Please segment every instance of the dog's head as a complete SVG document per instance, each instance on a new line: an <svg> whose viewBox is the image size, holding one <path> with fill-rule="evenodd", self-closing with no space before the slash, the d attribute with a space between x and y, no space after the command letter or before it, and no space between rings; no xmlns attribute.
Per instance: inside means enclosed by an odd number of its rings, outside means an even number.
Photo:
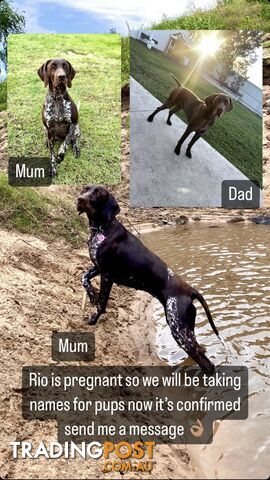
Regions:
<svg viewBox="0 0 270 480"><path fill-rule="evenodd" d="M72 81L75 76L75 71L71 64L67 60L61 59L48 59L38 70L38 74L40 78L44 83L45 88L49 85L50 90L53 92L57 90L61 91L63 93L67 87L71 88L72 84Z"/></svg>
<svg viewBox="0 0 270 480"><path fill-rule="evenodd" d="M220 117L225 113L231 111L233 107L233 103L231 97L227 96L229 95L218 93L220 94L213 94L205 98L205 102L207 109L212 116L216 116Z"/></svg>
<svg viewBox="0 0 270 480"><path fill-rule="evenodd" d="M86 213L90 221L96 222L100 224L108 224L112 222L116 215L120 212L120 208L114 196L108 192L106 188L102 186L89 185L89 186L84 187L77 201L77 209L79 214Z"/></svg>

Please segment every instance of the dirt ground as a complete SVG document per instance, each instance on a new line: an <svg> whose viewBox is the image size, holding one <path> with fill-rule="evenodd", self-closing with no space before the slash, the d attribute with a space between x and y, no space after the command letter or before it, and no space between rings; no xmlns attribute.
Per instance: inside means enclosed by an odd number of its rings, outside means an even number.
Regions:
<svg viewBox="0 0 270 480"><path fill-rule="evenodd" d="M16 440L29 440L36 446L41 441L48 442L56 439L56 426L55 422L24 421L21 416L21 368L27 365L51 365L56 363L51 360L51 335L53 331L85 331L94 328L85 326L85 316L91 312L92 307L87 305L84 315L81 309L83 291L80 285L81 274L88 264L88 254L86 248L75 250L61 242L50 244L31 236L1 230L0 256L1 272L0 300L1 308L0 330L1 344L0 350L2 379L0 387L1 411L2 426L0 436L1 451L0 456L0 476L5 479L25 479L44 478L49 479L70 478L118 478L117 474L103 474L98 461L69 460L11 460L9 442ZM96 338L96 359L92 365L156 365L160 363L155 352L154 337L154 326L148 311L150 298L147 294L135 293L130 289L114 287L110 299L108 311L94 329ZM159 446L156 451L153 478L198 478L185 446ZM133 474L126 474L125 479L133 478ZM150 478L142 474L135 478ZM141 321L147 317L150 321Z"/></svg>
<svg viewBox="0 0 270 480"><path fill-rule="evenodd" d="M48 442L56 439L56 422L24 421L21 416L21 367L28 365L51 365L55 363L51 359L51 335L53 331L79 331L94 330L96 337L96 358L93 365L156 365L160 363L155 349L155 328L151 314L151 298L146 294L121 287L113 287L108 309L96 327L86 327L85 316L91 312L92 307L87 306L84 314L81 309L83 291L80 285L80 276L89 264L87 246L77 251L64 242L49 243L35 237L1 229L0 254L1 275L0 292L1 315L0 322L0 346L2 381L0 385L1 413L0 452L0 477L4 479L32 479L43 478L49 479L94 478L119 478L118 474L102 474L99 461L69 460L11 460L9 441L27 440L36 445L42 440ZM121 219L128 228L144 229L179 223L204 221L217 222L243 219L248 222L248 217L270 213L266 206L261 211L231 211L219 209L133 209L129 207L129 150L127 122L128 110L124 108L122 114L123 127L122 162L122 183L112 189L121 204ZM156 463L151 478L184 479L201 478L186 446L158 446L154 459ZM270 168L267 149L270 145L270 128L269 137L266 129L264 144L265 194L265 205L270 207ZM0 121L0 164L2 171L7 166L5 119L2 114ZM56 196L60 194L73 201L80 188L76 187L49 187L48 192ZM136 474L136 478L149 478L148 474ZM134 478L134 474L126 473L125 479Z"/></svg>

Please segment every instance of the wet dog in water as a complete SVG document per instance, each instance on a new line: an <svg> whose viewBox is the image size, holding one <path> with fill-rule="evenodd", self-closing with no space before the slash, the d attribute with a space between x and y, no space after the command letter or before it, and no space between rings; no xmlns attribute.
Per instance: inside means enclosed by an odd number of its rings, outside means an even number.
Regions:
<svg viewBox="0 0 270 480"><path fill-rule="evenodd" d="M88 242L90 257L94 265L83 276L82 282L92 304L97 304L97 311L89 319L88 324L95 325L101 314L105 312L110 293L113 283L145 291L149 293L160 301L164 308L167 321L173 336L180 347L184 349L193 360L198 363L203 370L210 372L214 370L214 365L206 356L203 349L198 343L194 333L196 309L192 302L197 299L203 306L212 328L216 335L220 338L207 304L202 295L195 289L186 283L176 274L156 255L142 244L139 239L129 232L115 217L120 211L119 205L113 195L109 193L107 189L102 186L86 186L77 200L77 209L79 214L86 213L89 219L90 235ZM101 276L100 291L97 295L91 283L91 279L99 275Z"/></svg>

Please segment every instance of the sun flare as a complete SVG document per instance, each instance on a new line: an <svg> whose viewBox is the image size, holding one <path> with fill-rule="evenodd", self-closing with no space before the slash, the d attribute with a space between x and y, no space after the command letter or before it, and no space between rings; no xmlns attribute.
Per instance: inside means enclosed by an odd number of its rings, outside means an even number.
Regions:
<svg viewBox="0 0 270 480"><path fill-rule="evenodd" d="M213 33L206 35L203 36L197 48L201 53L204 56L208 55L213 56L214 56L217 51L219 50L220 46L224 43L224 39L218 37L218 33L214 32Z"/></svg>

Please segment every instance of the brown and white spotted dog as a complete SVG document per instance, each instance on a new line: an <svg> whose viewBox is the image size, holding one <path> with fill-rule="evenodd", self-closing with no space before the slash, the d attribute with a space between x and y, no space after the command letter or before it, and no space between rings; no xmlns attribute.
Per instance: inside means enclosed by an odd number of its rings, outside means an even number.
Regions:
<svg viewBox="0 0 270 480"><path fill-rule="evenodd" d="M66 88L71 88L74 77L76 72L68 60L58 58L47 60L38 70L38 75L48 89L44 105L42 111L42 119L47 137L46 144L50 151L51 159L51 175L56 176L56 166L62 162L69 145L71 144L75 157L79 157L80 153L79 140L80 134L80 130L78 122L78 109L68 93ZM62 142L56 154L54 150L56 140Z"/></svg>

